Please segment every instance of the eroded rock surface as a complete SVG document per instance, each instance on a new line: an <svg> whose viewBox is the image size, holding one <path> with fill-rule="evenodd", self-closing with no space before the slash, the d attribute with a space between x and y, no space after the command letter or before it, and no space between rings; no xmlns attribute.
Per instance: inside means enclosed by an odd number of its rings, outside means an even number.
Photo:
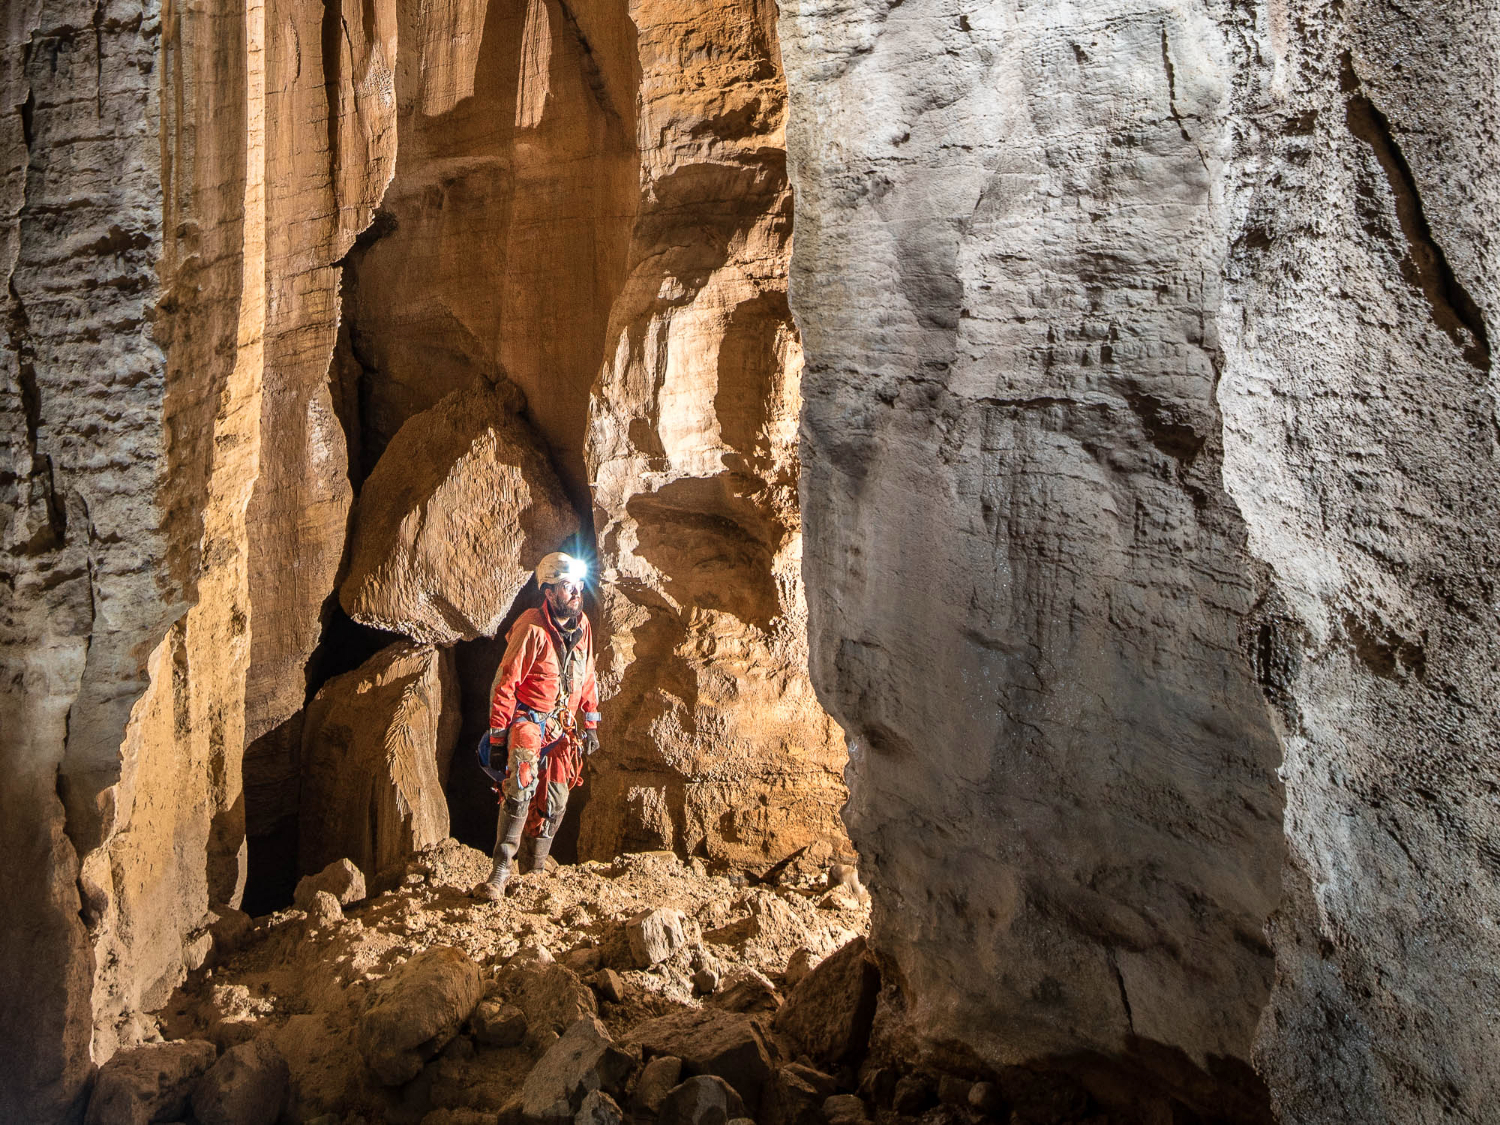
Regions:
<svg viewBox="0 0 1500 1125"><path fill-rule="evenodd" d="M434 645L493 635L538 562L578 531L578 520L534 435L514 411L518 404L513 389L509 395L483 381L451 395L405 423L362 488L348 572L339 592L344 609L357 621Z"/></svg>
<svg viewBox="0 0 1500 1125"><path fill-rule="evenodd" d="M670 847L741 862L776 860L805 845L826 856L846 846L836 811L844 799L842 734L818 705L806 678L796 440L802 350L786 301L792 206L784 159L785 92L779 65L774 7L749 1L718 5L697 13L685 52L678 7L649 0L632 5L640 62L640 209L630 236L627 275L613 307L586 440L601 559L601 604L612 657L601 673L613 696L605 710L604 745L579 846L586 855L606 856L622 848Z"/></svg>
<svg viewBox="0 0 1500 1125"><path fill-rule="evenodd" d="M814 682L852 738L850 828L877 903L871 947L901 964L914 1029L1009 1061L1088 1045L1112 1055L1143 1039L1175 1047L1222 1078L1257 1059L1288 1122L1483 1120L1495 1097L1493 1002L1493 880L1479 874L1494 812L1474 803L1496 785L1494 615L1495 401L1487 342L1495 304L1489 215L1495 210L1493 31L1440 6L1361 5L1357 12L1132 2L1101 11L922 1L900 7L786 5L781 31L795 109L789 135L799 207L792 290L807 353L802 488Z"/></svg>
<svg viewBox="0 0 1500 1125"><path fill-rule="evenodd" d="M349 859L370 878L424 847L441 841L448 836L448 812L443 790L458 728L457 692L451 652L402 642L386 649L355 671L333 679L321 689L307 709L299 850L301 868L312 873L340 859Z"/></svg>

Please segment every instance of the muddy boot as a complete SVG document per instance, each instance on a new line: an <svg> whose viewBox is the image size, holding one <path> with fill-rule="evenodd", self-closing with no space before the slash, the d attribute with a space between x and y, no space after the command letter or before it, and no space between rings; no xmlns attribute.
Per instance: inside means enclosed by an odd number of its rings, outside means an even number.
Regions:
<svg viewBox="0 0 1500 1125"><path fill-rule="evenodd" d="M522 869L524 873L546 873L546 863L552 842L551 835L533 838L528 837L525 841L525 849L522 858Z"/></svg>
<svg viewBox="0 0 1500 1125"><path fill-rule="evenodd" d="M471 897L498 902L503 896L505 886L511 871L512 861L520 847L522 830L526 820L526 810L524 806L519 813L513 813L510 808L510 801L505 801L501 807L492 870L487 880L476 885L471 892Z"/></svg>

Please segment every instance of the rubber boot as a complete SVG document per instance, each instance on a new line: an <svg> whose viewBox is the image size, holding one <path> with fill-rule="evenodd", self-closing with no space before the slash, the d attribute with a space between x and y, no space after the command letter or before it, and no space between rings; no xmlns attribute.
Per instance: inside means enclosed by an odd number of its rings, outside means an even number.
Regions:
<svg viewBox="0 0 1500 1125"><path fill-rule="evenodd" d="M552 842L551 835L532 838L527 838L525 842L526 848L523 856L522 869L524 873L545 873L547 860Z"/></svg>
<svg viewBox="0 0 1500 1125"><path fill-rule="evenodd" d="M487 880L477 885L471 893L473 897L498 902L503 896L505 886L511 871L512 862L521 844L521 835L528 815L524 805L518 814L512 811L508 800L502 803L493 858L493 868Z"/></svg>

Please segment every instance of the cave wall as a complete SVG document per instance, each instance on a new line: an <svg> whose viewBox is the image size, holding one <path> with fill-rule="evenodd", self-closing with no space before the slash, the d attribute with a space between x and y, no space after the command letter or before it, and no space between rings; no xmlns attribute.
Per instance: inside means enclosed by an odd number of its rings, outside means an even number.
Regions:
<svg viewBox="0 0 1500 1125"><path fill-rule="evenodd" d="M1257 1061L1281 1119L1300 1122L1482 1120L1493 1100L1494 882L1496 413L1485 323L1493 306L1495 41L1477 11L1440 7L1116 3L1084 9L926 0L822 6L787 0L781 26L793 106L789 150L799 204L791 299L805 338L802 490L813 682L851 740L849 827L877 901L872 944L898 968L910 1023L931 1051L972 1049L990 1063L1058 1058L1081 1049L1144 1061L1187 1103L1255 1090L1244 1064Z"/></svg>
<svg viewBox="0 0 1500 1125"><path fill-rule="evenodd" d="M92 1060L135 1033L140 1008L163 1001L188 960L202 956L209 903L233 897L240 878L238 763L242 740L240 687L247 650L243 515L256 466L264 230L259 211L263 180L259 9L160 11L154 3L7 5L4 68L5 297L3 506L5 511L0 820L8 860L0 877L8 905L0 983L0 1038L6 1054L0 1113L7 1120L63 1121L77 1114Z"/></svg>
<svg viewBox="0 0 1500 1125"><path fill-rule="evenodd" d="M595 768L579 849L589 856L663 847L741 863L771 863L805 847L807 857L824 860L848 846L837 813L845 798L843 734L818 705L807 677L795 423L800 405L801 345L785 298L793 219L785 165L785 95L773 4L751 0L700 11L686 32L675 4L643 2L631 6L640 59L640 206L631 234L628 276L610 314L608 343L590 414L586 448L599 544L601 614L610 647L601 662L607 751Z"/></svg>

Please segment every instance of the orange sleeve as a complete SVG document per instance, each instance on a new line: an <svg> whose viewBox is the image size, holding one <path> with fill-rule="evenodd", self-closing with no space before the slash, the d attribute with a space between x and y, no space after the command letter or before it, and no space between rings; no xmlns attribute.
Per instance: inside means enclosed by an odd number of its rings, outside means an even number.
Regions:
<svg viewBox="0 0 1500 1125"><path fill-rule="evenodd" d="M508 639L507 648L492 684L490 716L490 729L503 730L509 727L515 712L517 686L530 671L536 659L535 642L535 629L525 626L515 628Z"/></svg>

